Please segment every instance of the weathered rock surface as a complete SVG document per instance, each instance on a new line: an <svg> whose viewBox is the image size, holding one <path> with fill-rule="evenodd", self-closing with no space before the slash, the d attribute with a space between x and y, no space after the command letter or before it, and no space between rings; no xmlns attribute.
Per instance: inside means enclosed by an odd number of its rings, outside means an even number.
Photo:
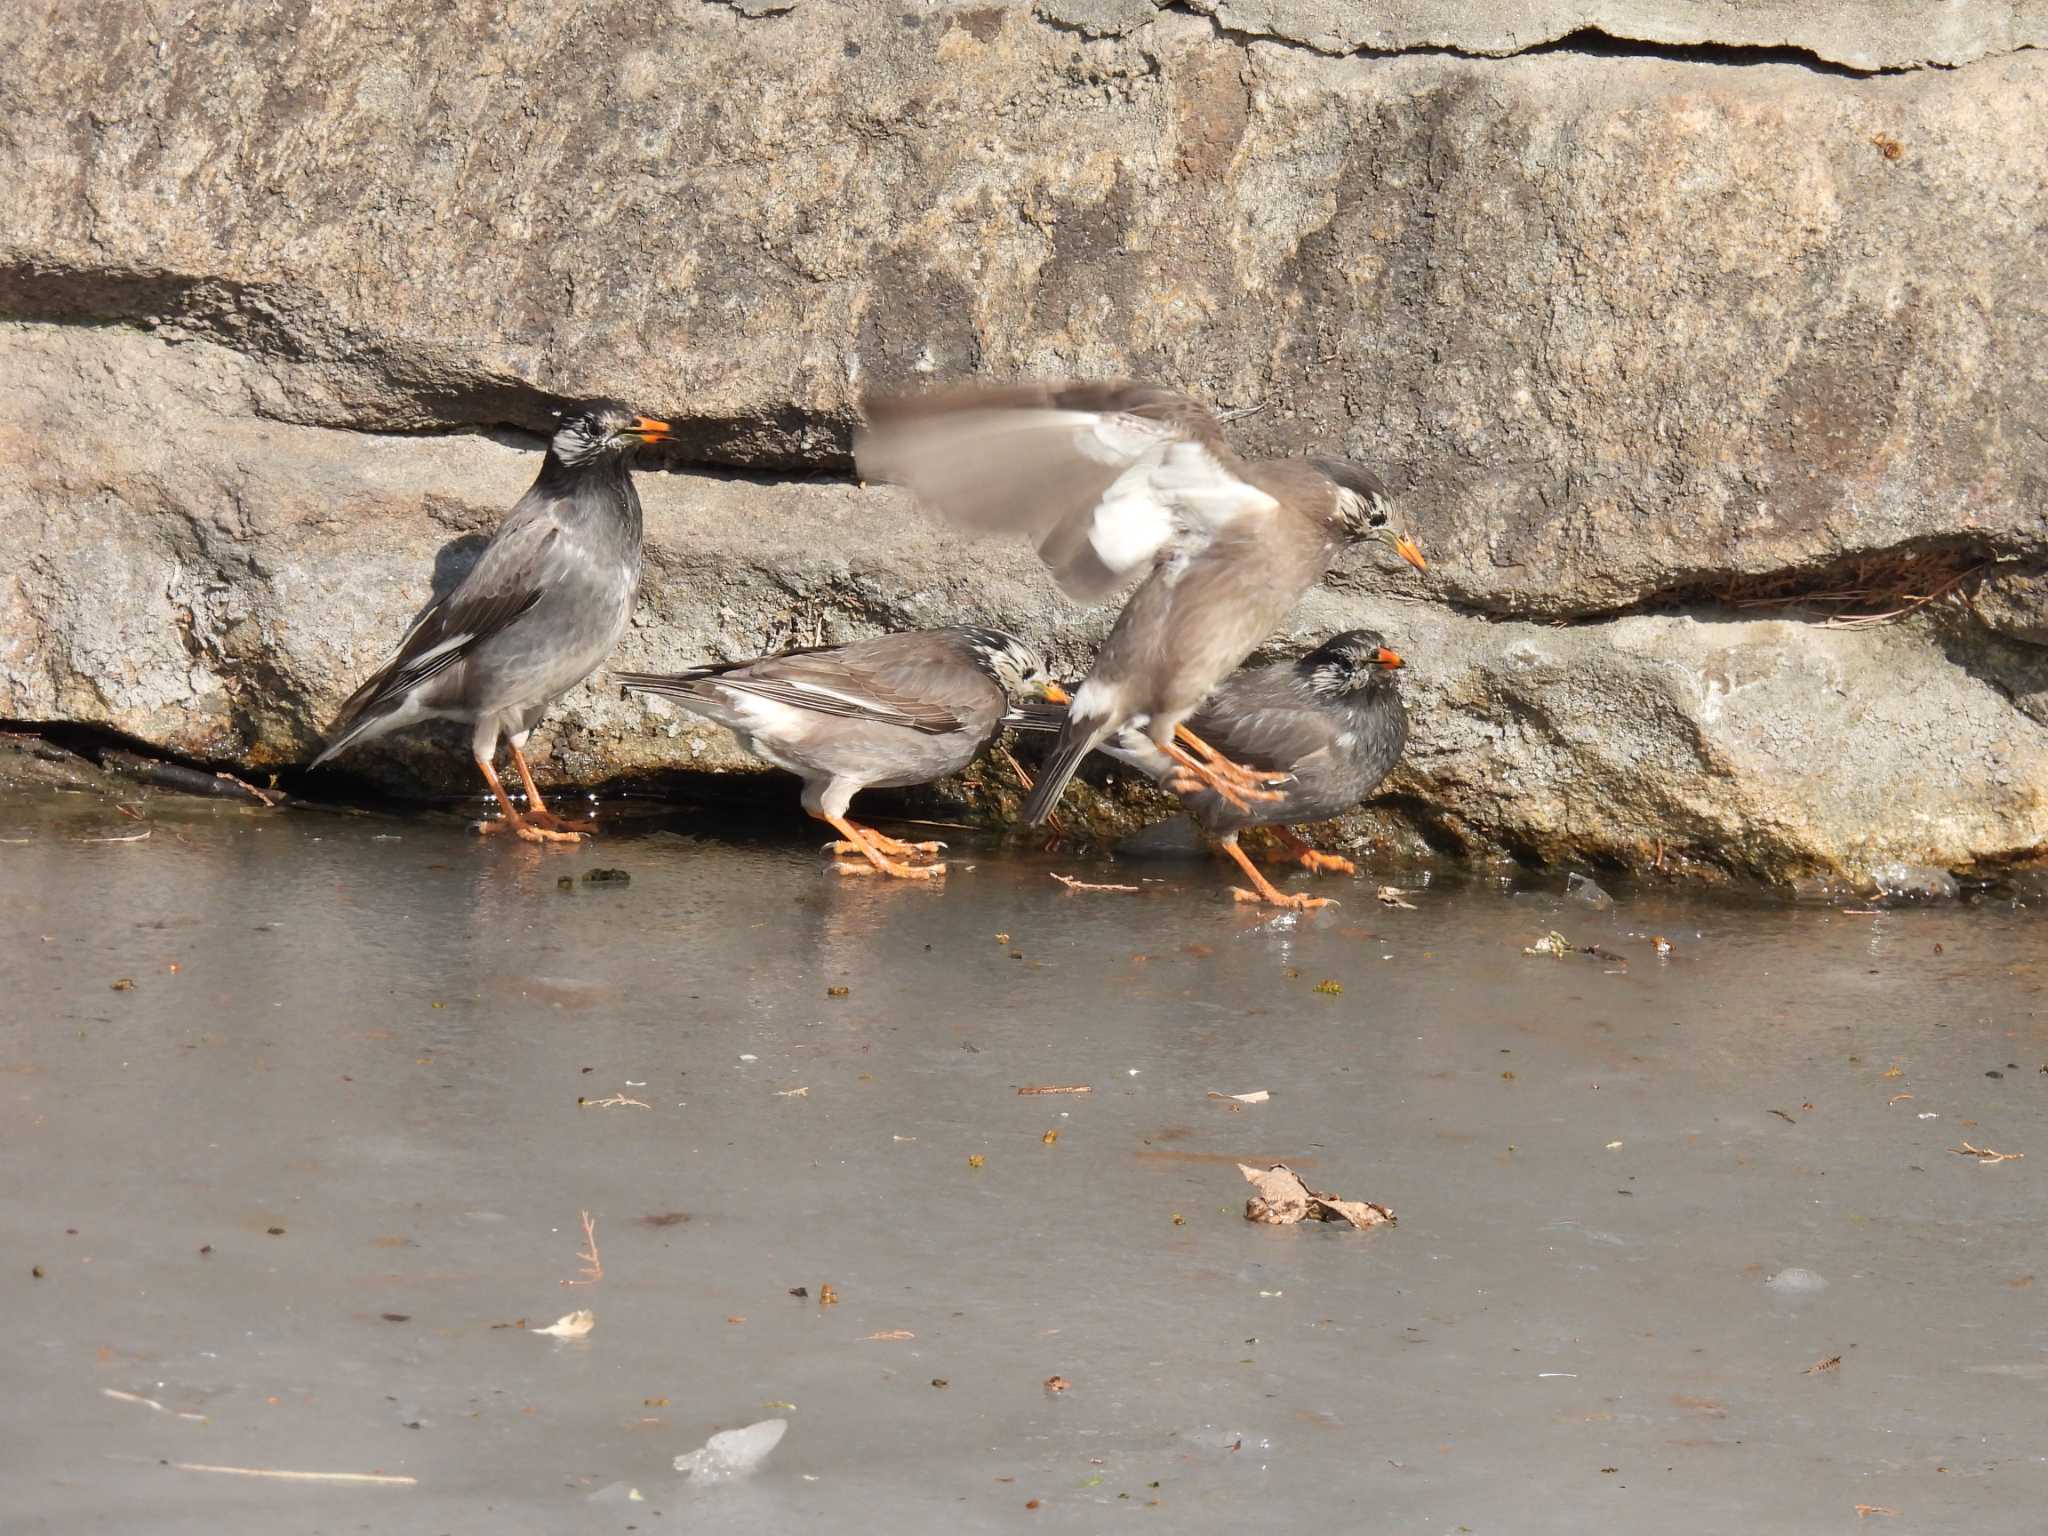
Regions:
<svg viewBox="0 0 2048 1536"><path fill-rule="evenodd" d="M1419 728L1397 804L1473 848L1633 860L1655 846L1764 874L2000 861L2048 841L2038 794L2048 742L2048 188L2046 6L1585 1L1486 14L1429 0L1376 8L1318 0L1048 0L1029 6L457 6L431 23L396 2L171 9L132 1L0 13L0 198L0 512L11 539L0 603L0 709L13 718L97 721L192 754L261 766L303 757L325 715L531 478L533 430L560 397L612 392L685 424L687 470L648 474L649 582L623 667L968 616L1010 624L1080 667L1109 616L1063 603L1022 549L961 540L843 477L859 389L932 371L1139 373L1261 411L1240 424L1253 449L1336 448L1386 465L1433 566L1426 579L1357 560L1295 616L1295 642L1369 617L1410 655ZM666 760L732 766L731 743L586 686L551 723L552 772L587 781ZM1890 627L1824 628L1828 612L1875 612L1941 584L1973 603ZM403 741L365 764L456 783L441 748Z"/></svg>

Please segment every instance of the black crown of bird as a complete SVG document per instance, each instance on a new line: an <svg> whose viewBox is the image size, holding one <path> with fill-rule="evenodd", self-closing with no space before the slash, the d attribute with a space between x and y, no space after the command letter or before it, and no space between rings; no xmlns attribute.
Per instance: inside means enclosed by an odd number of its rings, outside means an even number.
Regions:
<svg viewBox="0 0 2048 1536"><path fill-rule="evenodd" d="M1336 458L1248 459L1230 449L1216 413L1183 394L1159 386L1115 381L952 386L920 394L876 394L865 401L868 424L855 445L863 478L901 483L943 516L968 528L1024 532L1071 597L1098 601L1136 583L1071 708L1023 816L1031 825L1044 822L1084 757L1120 730L1137 728L1193 778L1240 807L1275 794L1274 778L1232 762L1188 730L1184 721L1353 542L1380 542L1419 570L1426 565L1414 541L1395 529L1387 490L1369 467Z"/></svg>

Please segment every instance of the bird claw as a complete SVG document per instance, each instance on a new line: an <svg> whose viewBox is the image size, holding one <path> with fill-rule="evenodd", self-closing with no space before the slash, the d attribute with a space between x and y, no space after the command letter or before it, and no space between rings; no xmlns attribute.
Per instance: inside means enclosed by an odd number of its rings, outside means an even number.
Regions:
<svg viewBox="0 0 2048 1536"><path fill-rule="evenodd" d="M1355 875L1357 871L1356 864L1349 858L1312 849L1305 849L1296 855L1298 862L1311 871L1318 873L1328 872Z"/></svg>
<svg viewBox="0 0 2048 1536"><path fill-rule="evenodd" d="M848 855L865 857L870 848L885 855L906 858L913 854L931 855L945 850L946 844L939 841L908 843L894 839L868 828L860 828L864 842L841 839L830 841L822 845L823 851L837 855Z"/></svg>
<svg viewBox="0 0 2048 1536"><path fill-rule="evenodd" d="M516 835L522 840L538 844L575 844L583 841L583 834L575 831L559 830L527 822L516 829Z"/></svg>
<svg viewBox="0 0 2048 1536"><path fill-rule="evenodd" d="M920 865L909 865L890 860L864 861L841 863L832 866L840 875L865 877L879 874L899 879L926 880L944 876L947 866L943 863Z"/></svg>
<svg viewBox="0 0 2048 1536"><path fill-rule="evenodd" d="M1305 893L1290 893L1271 896L1239 887L1230 887L1233 899L1240 904L1259 904L1272 905L1291 910L1312 910L1325 906L1341 904L1331 898L1309 896Z"/></svg>
<svg viewBox="0 0 2048 1536"><path fill-rule="evenodd" d="M1285 800L1285 795L1276 791L1227 782L1219 780L1208 787L1238 811L1249 812L1253 809L1253 802L1278 803Z"/></svg>

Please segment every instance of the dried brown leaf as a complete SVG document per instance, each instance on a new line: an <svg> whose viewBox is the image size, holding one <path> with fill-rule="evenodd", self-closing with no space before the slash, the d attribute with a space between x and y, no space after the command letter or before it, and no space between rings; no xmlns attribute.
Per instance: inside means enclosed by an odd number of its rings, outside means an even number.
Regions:
<svg viewBox="0 0 2048 1536"><path fill-rule="evenodd" d="M1354 1228L1365 1229L1396 1222L1390 1209L1374 1202L1346 1200L1310 1189L1293 1170L1280 1163L1263 1170L1239 1164L1240 1171L1257 1192L1246 1203L1246 1218L1256 1223L1281 1225L1297 1223L1307 1219L1349 1222Z"/></svg>

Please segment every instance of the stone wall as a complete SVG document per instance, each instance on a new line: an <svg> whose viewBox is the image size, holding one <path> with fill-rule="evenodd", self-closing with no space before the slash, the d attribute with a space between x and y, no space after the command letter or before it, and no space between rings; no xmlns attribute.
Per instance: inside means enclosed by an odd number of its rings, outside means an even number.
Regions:
<svg viewBox="0 0 2048 1536"><path fill-rule="evenodd" d="M1639 861L1656 847L1744 873L1858 872L1889 858L1966 868L2022 856L2048 839L2048 140L2048 5L1605 0L1521 7L1052 0L1039 5L486 3L154 6L16 6L0 19L12 67L0 87L0 495L10 566L0 590L0 714L101 723L183 752L257 767L305 759L327 714L525 486L547 410L564 397L611 392L683 426L680 454L643 476L650 575L620 666L648 667L969 616L1012 626L1082 668L1109 615L1063 602L1022 548L960 539L847 472L858 391L927 372L1138 374L1258 411L1235 429L1253 451L1339 450L1383 465L1433 565L1426 578L1360 555L1300 607L1276 649L1373 621L1408 655L1417 740L1394 788L1400 813L1473 850ZM730 740L618 701L597 682L567 698L543 733L553 775L587 782L670 761L737 768ZM358 761L396 783L456 782L463 766L428 742L397 742ZM1943 584L1947 595L1898 621L1847 624Z"/></svg>

